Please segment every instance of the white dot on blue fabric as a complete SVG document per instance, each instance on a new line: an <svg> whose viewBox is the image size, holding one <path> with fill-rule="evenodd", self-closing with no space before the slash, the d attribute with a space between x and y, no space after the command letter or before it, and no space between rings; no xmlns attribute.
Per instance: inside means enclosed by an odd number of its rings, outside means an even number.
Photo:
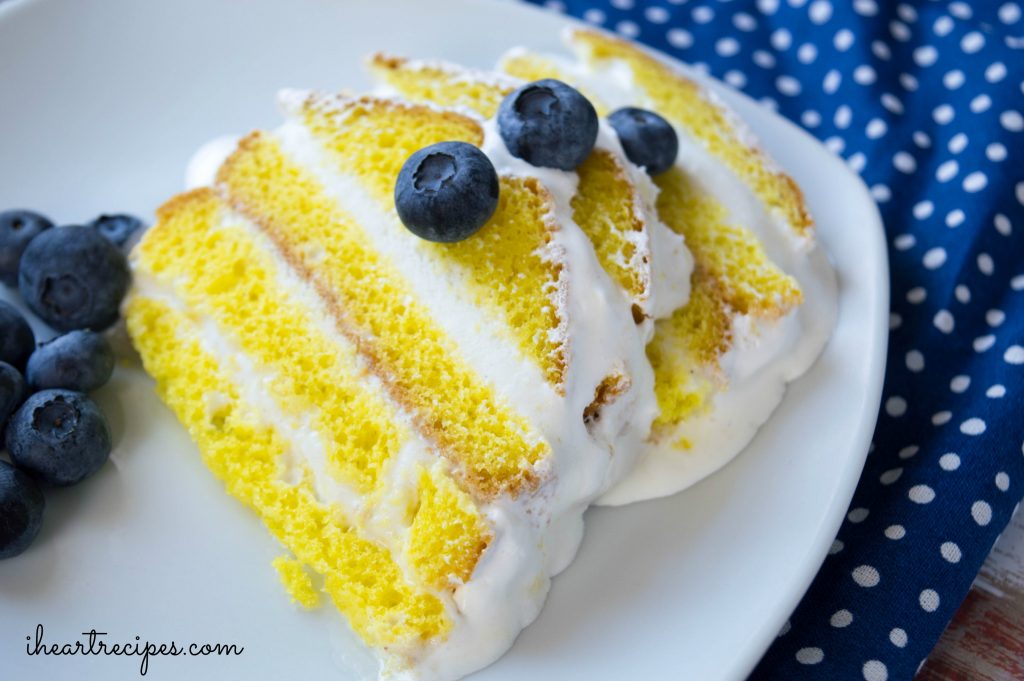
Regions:
<svg viewBox="0 0 1024 681"><path fill-rule="evenodd" d="M976 417L972 417L963 422L960 427L961 432L966 435L975 436L984 433L987 427L985 421Z"/></svg>
<svg viewBox="0 0 1024 681"><path fill-rule="evenodd" d="M906 535L906 529L901 525L891 525L885 529L884 533L887 538L891 540L896 541L903 539Z"/></svg>
<svg viewBox="0 0 1024 681"><path fill-rule="evenodd" d="M863 508L857 508L850 511L847 515L847 519L849 522L854 524L862 522L869 516L869 509Z"/></svg>
<svg viewBox="0 0 1024 681"><path fill-rule="evenodd" d="M940 547L940 553L944 560L950 563L959 563L963 555L960 548L955 542L946 541Z"/></svg>
<svg viewBox="0 0 1024 681"><path fill-rule="evenodd" d="M1005 387L1001 384L994 384L987 389L985 393L986 397L993 399L1000 399L1006 396L1006 391Z"/></svg>
<svg viewBox="0 0 1024 681"><path fill-rule="evenodd" d="M989 109L992 105L992 101L989 95L983 93L973 98L969 104L970 110L974 113L981 113Z"/></svg>
<svg viewBox="0 0 1024 681"><path fill-rule="evenodd" d="M945 125L951 122L955 117L955 109L950 104L944 103L933 109L933 120L940 125Z"/></svg>
<svg viewBox="0 0 1024 681"><path fill-rule="evenodd" d="M812 647L807 647L801 649L796 652L796 659L800 664L807 665L814 665L820 663L824 658L824 653L820 648Z"/></svg>
<svg viewBox="0 0 1024 681"><path fill-rule="evenodd" d="M971 516L978 525L985 526L991 522L992 516L992 510L990 505L985 501L976 501L971 507Z"/></svg>
<svg viewBox="0 0 1024 681"><path fill-rule="evenodd" d="M894 468L883 472L879 478L879 482L883 485L890 485L896 482L902 476L903 470L902 468Z"/></svg>
<svg viewBox="0 0 1024 681"><path fill-rule="evenodd" d="M897 418L904 415L907 409L907 403L905 399L899 396L894 396L887 399L885 403L885 410L888 415Z"/></svg>
<svg viewBox="0 0 1024 681"><path fill-rule="evenodd" d="M946 453L941 456L939 460L939 464L942 469L946 471L955 471L960 467L961 463L960 457L955 453Z"/></svg>
<svg viewBox="0 0 1024 681"><path fill-rule="evenodd" d="M878 14L878 6L875 0L854 0L853 5L854 11L864 17L873 17Z"/></svg>
<svg viewBox="0 0 1024 681"><path fill-rule="evenodd" d="M661 24L665 23L669 20L670 16L669 12L664 8L656 5L645 8L645 18L652 23L657 24Z"/></svg>
<svg viewBox="0 0 1024 681"><path fill-rule="evenodd" d="M852 623L854 618L852 613L846 609L841 609L833 614L830 619L830 626L837 628L844 628L848 626Z"/></svg>
<svg viewBox="0 0 1024 681"><path fill-rule="evenodd" d="M934 204L929 200L923 200L914 205L912 211L915 218L922 220L931 216L934 211Z"/></svg>
<svg viewBox="0 0 1024 681"><path fill-rule="evenodd" d="M888 681L888 671L886 665L880 661L872 659L864 663L862 670L862 674L865 681Z"/></svg>
<svg viewBox="0 0 1024 681"><path fill-rule="evenodd" d="M980 354L985 352L992 348L995 344L996 338L994 334L986 334L975 338L972 342L972 346L975 352Z"/></svg>
<svg viewBox="0 0 1024 681"><path fill-rule="evenodd" d="M935 21L932 27L932 29L936 36L940 37L944 37L950 33L955 27L955 25L951 17L944 15L940 15Z"/></svg>
<svg viewBox="0 0 1024 681"><path fill-rule="evenodd" d="M772 32L770 36L770 42L773 48L779 51L787 50L792 45L792 34L785 28L779 28Z"/></svg>
<svg viewBox="0 0 1024 681"><path fill-rule="evenodd" d="M973 14L969 4L961 0L954 1L956 2L951 2L948 7L950 14L959 19L966 20L972 18Z"/></svg>
<svg viewBox="0 0 1024 681"><path fill-rule="evenodd" d="M1007 67L1001 62L994 62L985 69L985 79L991 83L997 83L1007 76Z"/></svg>
<svg viewBox="0 0 1024 681"><path fill-rule="evenodd" d="M954 159L948 159L939 165L935 173L935 178L940 182L947 182L954 178L959 173L959 163Z"/></svg>
<svg viewBox="0 0 1024 681"><path fill-rule="evenodd" d="M955 319L950 311L943 309L936 312L933 321L934 326L940 331L945 334L949 334L953 332L955 328Z"/></svg>
<svg viewBox="0 0 1024 681"><path fill-rule="evenodd" d="M1024 364L1024 347L1014 344L1007 348L1003 355L1003 359L1007 364L1016 365Z"/></svg>
<svg viewBox="0 0 1024 681"><path fill-rule="evenodd" d="M908 496L910 500L918 504L927 504L932 502L935 498L935 493L933 489L927 485L922 484L920 485L915 485L908 490Z"/></svg>
<svg viewBox="0 0 1024 681"><path fill-rule="evenodd" d="M877 586L881 580L879 572L873 566L867 565L860 565L853 570L852 577L855 583L859 586L866 588L871 588Z"/></svg>
<svg viewBox="0 0 1024 681"><path fill-rule="evenodd" d="M693 45L693 37L691 33L685 29L673 28L667 32L666 36L668 43L674 47L684 49Z"/></svg>
<svg viewBox="0 0 1024 681"><path fill-rule="evenodd" d="M970 377L966 375L956 375L951 379L949 387L952 392L957 393L963 393L970 387L971 381Z"/></svg>
<svg viewBox="0 0 1024 681"><path fill-rule="evenodd" d="M617 32L629 38L634 38L639 35L640 30L638 25L634 21L625 20L617 23L616 28Z"/></svg>
<svg viewBox="0 0 1024 681"><path fill-rule="evenodd" d="M731 37L723 37L717 41L715 47L716 51L720 56L725 57L735 56L739 52L741 47L739 41Z"/></svg>
<svg viewBox="0 0 1024 681"><path fill-rule="evenodd" d="M922 610L929 613L934 612L938 609L941 600L939 594L933 589L928 588L921 591L919 595L919 603Z"/></svg>
<svg viewBox="0 0 1024 681"><path fill-rule="evenodd" d="M747 32L754 31L758 25L757 20L751 15L745 12L737 12L733 17L733 23L736 28L742 31Z"/></svg>

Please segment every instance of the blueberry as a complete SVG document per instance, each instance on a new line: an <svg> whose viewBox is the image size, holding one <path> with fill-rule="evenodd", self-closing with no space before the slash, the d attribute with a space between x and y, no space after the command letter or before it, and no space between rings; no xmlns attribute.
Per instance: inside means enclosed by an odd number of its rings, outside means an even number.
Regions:
<svg viewBox="0 0 1024 681"><path fill-rule="evenodd" d="M65 390L43 390L30 396L9 421L5 435L6 445L13 463L41 481L52 485L63 486L74 484L95 473L108 458L111 450L111 436L105 417L97 405L86 394Z"/></svg>
<svg viewBox="0 0 1024 681"><path fill-rule="evenodd" d="M489 158L475 146L464 142L441 142L416 151L404 164L397 178L395 189L395 201L398 215L407 228L422 239L438 242L456 242L467 238L480 229L494 213L498 204L499 186L497 174Z"/></svg>
<svg viewBox="0 0 1024 681"><path fill-rule="evenodd" d="M511 153L535 166L550 167L568 171L576 168L587 158L594 146L598 131L598 117L592 104L575 89L558 80L546 79L524 85L507 96L500 105L497 118L500 135Z"/></svg>
<svg viewBox="0 0 1024 681"><path fill-rule="evenodd" d="M43 494L38 485L30 476L5 462L0 460L0 559L11 558L24 552L32 543L41 529L45 500Z"/></svg>
<svg viewBox="0 0 1024 681"><path fill-rule="evenodd" d="M5 362L19 369L24 368L25 364L35 347L35 338L32 329L19 311L7 302L0 300L0 361Z"/></svg>
<svg viewBox="0 0 1024 681"><path fill-rule="evenodd" d="M654 112L640 108L626 107L609 114L608 121L615 130L627 156L634 164L644 167L651 176L665 172L674 165L678 153L679 143L675 130L664 118Z"/></svg>
<svg viewBox="0 0 1024 681"><path fill-rule="evenodd" d="M26 371L27 380L34 390L57 388L86 392L98 389L110 379L115 365L114 353L109 343L103 335L87 330L76 330L56 338L40 346L29 358Z"/></svg>
<svg viewBox="0 0 1024 681"><path fill-rule="evenodd" d="M125 257L115 246L93 229L81 226L67 226L46 231L33 240L23 254L19 274L19 288L26 303L38 316L55 329L62 331L85 328L100 331L110 326L118 318L118 309L131 281Z"/></svg>
<svg viewBox="0 0 1024 681"><path fill-rule="evenodd" d="M16 368L5 362L0 362L0 430L10 416L21 404L25 396L26 388L25 381L21 374Z"/></svg>
<svg viewBox="0 0 1024 681"><path fill-rule="evenodd" d="M125 249L132 240L133 236L145 229L145 225L139 218L125 214L102 214L88 225L96 230L103 236L120 249Z"/></svg>
<svg viewBox="0 0 1024 681"><path fill-rule="evenodd" d="M42 232L53 227L53 223L43 215L27 210L13 210L0 213L0 280L9 286L13 287L17 286L19 264L22 254L29 243L33 238Z"/></svg>

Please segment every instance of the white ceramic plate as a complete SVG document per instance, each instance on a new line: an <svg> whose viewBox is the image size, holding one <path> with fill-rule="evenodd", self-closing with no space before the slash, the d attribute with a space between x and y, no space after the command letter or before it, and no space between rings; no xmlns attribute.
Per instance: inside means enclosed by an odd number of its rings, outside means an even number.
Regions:
<svg viewBox="0 0 1024 681"><path fill-rule="evenodd" d="M586 540L575 563L556 580L545 610L502 660L473 678L483 680L741 679L751 670L809 584L841 522L862 467L879 403L887 327L887 268L880 216L861 182L811 137L732 90L714 85L748 121L777 160L802 184L841 279L839 323L829 347L809 374L793 385L777 413L737 461L683 495L624 508L590 510ZM103 211L124 210L146 215L180 187L187 159L200 144L215 135L277 125L273 96L279 87L356 88L366 85L359 58L373 49L452 59L485 68L512 44L556 51L563 17L496 0L358 3L323 0L176 0L170 2L46 0L0 4L0 207L35 207L64 222L84 221ZM351 678L368 660L350 644L331 607L310 614L291 607L269 563L280 551L253 515L229 498L201 463L194 447L139 370L122 367L98 397L111 419L117 443L111 464L79 487L50 492L44 528L34 547L20 557L0 563L0 678L138 679L139 658L27 657L24 639L43 623L48 642L73 641L90 628L108 632L107 641L228 642L245 646L241 657L153 657L146 679Z"/></svg>

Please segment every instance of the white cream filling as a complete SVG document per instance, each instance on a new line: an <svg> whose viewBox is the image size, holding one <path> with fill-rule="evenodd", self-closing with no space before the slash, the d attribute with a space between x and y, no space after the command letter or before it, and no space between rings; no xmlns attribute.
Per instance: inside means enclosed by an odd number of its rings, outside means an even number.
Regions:
<svg viewBox="0 0 1024 681"><path fill-rule="evenodd" d="M237 135L222 135L208 141L199 148L192 157L187 165L184 184L186 190L190 190L205 186L213 186L217 172L222 164L235 149L239 140Z"/></svg>

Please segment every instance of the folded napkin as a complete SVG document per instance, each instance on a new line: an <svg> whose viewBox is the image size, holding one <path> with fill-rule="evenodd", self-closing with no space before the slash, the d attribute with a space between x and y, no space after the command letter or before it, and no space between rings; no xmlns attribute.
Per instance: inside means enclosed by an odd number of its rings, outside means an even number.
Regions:
<svg viewBox="0 0 1024 681"><path fill-rule="evenodd" d="M816 580L750 679L864 679L871 681L911 679L964 598L984 560L1024 494L1024 126L1024 3L857 0L672 0L565 0L539 3L645 43L707 71L804 126L863 177L880 206L886 224L891 270L891 334L882 410L867 463L847 517Z"/></svg>

